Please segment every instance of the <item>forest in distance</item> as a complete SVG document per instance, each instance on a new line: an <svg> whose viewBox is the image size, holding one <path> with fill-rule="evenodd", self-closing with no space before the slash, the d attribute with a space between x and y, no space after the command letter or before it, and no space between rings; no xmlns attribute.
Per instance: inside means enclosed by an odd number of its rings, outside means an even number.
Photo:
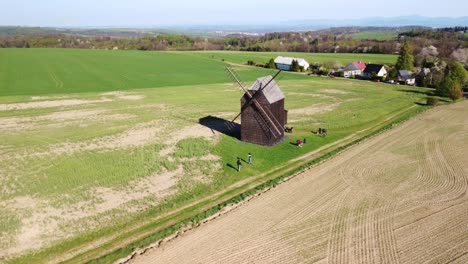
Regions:
<svg viewBox="0 0 468 264"><path fill-rule="evenodd" d="M177 32L173 33L143 30L112 30L54 31L35 28L7 27L0 27L0 48L71 48L94 49L145 50L220 50L243 51L276 52L348 53L398 54L403 39L410 39L416 55L425 46L436 46L441 57L448 58L454 51L468 47L468 27L458 27L433 29L424 27L382 28L365 27L361 28L353 27L333 28L324 30L301 32L274 32L256 36L239 33L226 35L221 37L195 36Z"/></svg>

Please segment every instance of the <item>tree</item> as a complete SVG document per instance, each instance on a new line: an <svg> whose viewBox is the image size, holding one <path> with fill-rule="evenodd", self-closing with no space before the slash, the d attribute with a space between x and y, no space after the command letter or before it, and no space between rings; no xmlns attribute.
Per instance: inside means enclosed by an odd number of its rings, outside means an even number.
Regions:
<svg viewBox="0 0 468 264"><path fill-rule="evenodd" d="M448 97L454 101L455 101L462 97L463 95L462 89L462 85L460 81L460 79L456 79L452 74L448 74L440 84L438 88L437 87L437 92L439 95Z"/></svg>
<svg viewBox="0 0 468 264"><path fill-rule="evenodd" d="M436 91L438 95L447 97L449 94L449 90L456 85L454 80L448 75L447 75L438 86Z"/></svg>
<svg viewBox="0 0 468 264"><path fill-rule="evenodd" d="M388 72L389 79L390 78L396 78L398 74L397 70L394 66L390 66L390 68Z"/></svg>
<svg viewBox="0 0 468 264"><path fill-rule="evenodd" d="M415 58L416 65L423 67L428 68L434 67L438 61L438 56L439 54L436 47L435 47L431 45L430 46L422 48L420 52Z"/></svg>
<svg viewBox="0 0 468 264"><path fill-rule="evenodd" d="M462 87L468 84L468 73L465 69L463 65L459 63L455 63L455 64L451 66L449 71L449 75L453 80L457 80L461 85Z"/></svg>
<svg viewBox="0 0 468 264"><path fill-rule="evenodd" d="M297 61L298 60L294 60L292 61L291 70L295 72L299 72L300 71L300 67Z"/></svg>
<svg viewBox="0 0 468 264"><path fill-rule="evenodd" d="M413 70L413 60L414 62L413 53L413 49L407 40L405 40L404 44L401 49L400 52L397 62L395 66L398 70Z"/></svg>
<svg viewBox="0 0 468 264"><path fill-rule="evenodd" d="M275 69L276 69L276 65L273 58L271 58L268 63L267 62L266 68Z"/></svg>

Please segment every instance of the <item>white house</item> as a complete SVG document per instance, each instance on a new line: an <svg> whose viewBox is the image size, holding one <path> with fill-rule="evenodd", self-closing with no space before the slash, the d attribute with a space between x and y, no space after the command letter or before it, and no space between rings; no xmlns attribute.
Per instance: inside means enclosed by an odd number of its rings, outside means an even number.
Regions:
<svg viewBox="0 0 468 264"><path fill-rule="evenodd" d="M289 71L291 70L291 68L293 60L295 60L298 62L299 66L301 66L306 70L308 69L310 65L309 64L307 61L301 58L297 58L287 57L278 56L274 61L277 68L277 69Z"/></svg>
<svg viewBox="0 0 468 264"><path fill-rule="evenodd" d="M362 76L365 78L370 79L375 75L377 77L382 77L386 78L387 76L387 72L384 66L385 65L375 64L367 64Z"/></svg>

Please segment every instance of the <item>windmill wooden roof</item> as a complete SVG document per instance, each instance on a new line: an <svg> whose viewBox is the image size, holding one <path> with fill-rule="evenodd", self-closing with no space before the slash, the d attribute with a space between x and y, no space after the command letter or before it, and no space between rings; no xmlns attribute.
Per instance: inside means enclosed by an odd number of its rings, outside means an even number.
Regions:
<svg viewBox="0 0 468 264"><path fill-rule="evenodd" d="M284 94L282 92L279 87L273 79L272 81L272 76L268 75L269 76L262 77L257 79L255 83L249 88L249 91L256 91L263 87L268 83L268 86L263 89L262 91L266 98L270 104L274 103L280 100L285 98Z"/></svg>

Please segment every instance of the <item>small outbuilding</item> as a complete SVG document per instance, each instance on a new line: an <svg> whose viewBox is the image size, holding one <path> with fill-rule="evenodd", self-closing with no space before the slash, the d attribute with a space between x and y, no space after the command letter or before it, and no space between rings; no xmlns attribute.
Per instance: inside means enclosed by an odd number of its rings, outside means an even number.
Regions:
<svg viewBox="0 0 468 264"><path fill-rule="evenodd" d="M277 69L281 70L290 71L292 70L292 64L295 59L298 63L298 65L304 68L304 70L307 70L309 68L310 64L304 59L300 58L296 58L288 57L278 56L274 61Z"/></svg>

